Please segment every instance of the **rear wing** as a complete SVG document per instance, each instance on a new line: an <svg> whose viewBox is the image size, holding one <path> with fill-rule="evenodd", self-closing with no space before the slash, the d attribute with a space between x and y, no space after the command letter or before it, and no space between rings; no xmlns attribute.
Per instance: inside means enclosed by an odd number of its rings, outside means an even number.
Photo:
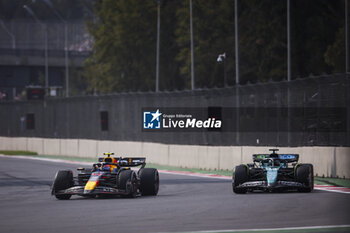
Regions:
<svg viewBox="0 0 350 233"><path fill-rule="evenodd" d="M272 154L253 154L253 161L256 162L261 162L265 160L270 158L277 159L283 162L290 163L294 162L298 162L299 156L299 154L273 154L273 156L270 155Z"/></svg>
<svg viewBox="0 0 350 233"><path fill-rule="evenodd" d="M142 165L146 165L146 158L144 157L127 157L121 158L123 157L118 158L114 157L114 158L121 167L125 166L129 167L133 167ZM99 162L103 162L104 158L103 157L98 159Z"/></svg>

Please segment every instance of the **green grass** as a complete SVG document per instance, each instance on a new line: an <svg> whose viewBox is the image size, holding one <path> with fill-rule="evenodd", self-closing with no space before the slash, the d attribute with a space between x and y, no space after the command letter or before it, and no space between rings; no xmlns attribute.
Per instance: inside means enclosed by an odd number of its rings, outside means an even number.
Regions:
<svg viewBox="0 0 350 233"><path fill-rule="evenodd" d="M315 183L320 184L330 185L341 186L350 188L350 181L349 179L333 178L329 178L315 177L314 179Z"/></svg>
<svg viewBox="0 0 350 233"><path fill-rule="evenodd" d="M57 159L72 161L85 162L97 163L98 161L98 159L96 158L86 158L80 157L64 156L47 155L39 155L34 157L48 158Z"/></svg>
<svg viewBox="0 0 350 233"><path fill-rule="evenodd" d="M147 163L146 167L152 167L156 168L160 170L181 171L193 172L197 173L210 174L214 174L228 176L232 176L232 171L228 170L218 170L202 169L198 169L183 167L178 167L172 166L162 165L151 163Z"/></svg>
<svg viewBox="0 0 350 233"><path fill-rule="evenodd" d="M37 155L32 157L46 158L53 159L57 159L71 161L86 162L90 162L92 163L97 162L98 159L96 158L87 158L81 157L67 156L63 156L47 155Z"/></svg>
<svg viewBox="0 0 350 233"><path fill-rule="evenodd" d="M229 170L211 170L199 169L187 168L170 166L148 163L147 166L149 167L153 167L161 170L180 171L186 171L198 173L209 174L215 174L227 176L232 176L233 171ZM349 187L350 189L350 179L333 178L329 178L315 177L314 180L315 184L324 185L333 185L338 186Z"/></svg>
<svg viewBox="0 0 350 233"><path fill-rule="evenodd" d="M0 154L9 155L29 155L33 156L34 155L39 155L36 152L26 151L9 150L0 150Z"/></svg>
<svg viewBox="0 0 350 233"><path fill-rule="evenodd" d="M172 166L162 165L151 163L147 163L146 167L152 167L156 168L160 170L181 171L193 172L197 173L208 174L214 174L228 176L232 176L232 170L218 170L202 169L198 169L183 167L178 167ZM20 155L37 157L42 158L60 159L65 160L71 161L88 162L97 162L97 158L87 158L67 156L40 155L35 152L25 151L0 151L0 154L11 155ZM315 184L332 185L341 186L350 188L350 179L333 178L329 178L315 177Z"/></svg>
<svg viewBox="0 0 350 233"><path fill-rule="evenodd" d="M87 158L68 156L64 156L46 155L39 155L35 152L27 151L6 151L0 150L0 154L9 155L13 155L28 156L41 158L58 159L72 161L91 162L97 162L97 158Z"/></svg>

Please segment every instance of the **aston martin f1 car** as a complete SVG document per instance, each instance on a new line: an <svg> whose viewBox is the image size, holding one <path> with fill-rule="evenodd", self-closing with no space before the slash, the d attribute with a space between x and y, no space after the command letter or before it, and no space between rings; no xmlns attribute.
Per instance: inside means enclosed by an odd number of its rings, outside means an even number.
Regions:
<svg viewBox="0 0 350 233"><path fill-rule="evenodd" d="M145 168L146 162L146 158L135 158L131 157L125 158L115 158L110 156L114 153L103 153L107 157L100 158L98 163L93 164L92 168L78 168L78 173L76 177L73 177L73 172L70 170L61 170L57 172L52 187L52 195L61 200L67 200L73 195L88 196L92 197L101 196L121 196L134 197L142 195L143 196L153 196L157 195L159 187L159 175L157 169L153 168ZM130 168L137 166L141 166L138 172Z"/></svg>
<svg viewBox="0 0 350 233"><path fill-rule="evenodd" d="M300 192L311 192L314 187L313 164L304 164L298 163L299 155L297 154L277 154L278 149L270 149L271 154L253 154L253 164L243 164L236 166L233 175L232 181L233 193L242 194L248 191L256 191L254 190L267 191L296 190Z"/></svg>

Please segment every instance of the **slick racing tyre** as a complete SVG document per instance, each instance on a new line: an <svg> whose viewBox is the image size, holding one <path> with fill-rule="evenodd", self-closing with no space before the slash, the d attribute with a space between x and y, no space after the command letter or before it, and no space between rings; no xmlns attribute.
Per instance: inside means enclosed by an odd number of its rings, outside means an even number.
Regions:
<svg viewBox="0 0 350 233"><path fill-rule="evenodd" d="M248 170L247 166L243 165L240 165L235 167L235 170L233 174L233 179L232 184L233 192L237 194L243 194L247 192L247 190L246 188L238 187L240 185L249 180L248 171Z"/></svg>
<svg viewBox="0 0 350 233"><path fill-rule="evenodd" d="M125 190L129 190L129 195L128 193L127 197L136 197L137 193L137 186L136 181L137 183L136 177L136 173L132 170L121 170L118 176L118 187L121 189ZM130 185L131 186L127 187L129 181L130 181Z"/></svg>
<svg viewBox="0 0 350 233"><path fill-rule="evenodd" d="M298 189L299 192L310 192L312 191L314 187L314 183L313 166L312 164L302 164L296 167L296 181L304 185L304 187Z"/></svg>
<svg viewBox="0 0 350 233"><path fill-rule="evenodd" d="M73 174L71 170L61 170L57 172L55 178L53 185L53 193L57 199L62 200L68 200L73 195L69 194L54 194L57 192L63 190L67 189L73 186L74 185L73 178Z"/></svg>
<svg viewBox="0 0 350 233"><path fill-rule="evenodd" d="M157 170L158 169L150 168L145 168L141 169L139 174L140 176L140 183L141 181L140 188L142 196L153 196L157 195L159 188L159 174Z"/></svg>

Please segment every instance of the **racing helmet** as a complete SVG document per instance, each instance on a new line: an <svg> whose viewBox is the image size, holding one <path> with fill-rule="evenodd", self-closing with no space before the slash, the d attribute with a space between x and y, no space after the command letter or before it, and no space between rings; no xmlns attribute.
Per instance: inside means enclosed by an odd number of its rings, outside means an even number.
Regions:
<svg viewBox="0 0 350 233"><path fill-rule="evenodd" d="M105 157L103 160L103 162L112 163L116 163L117 165L118 162L115 158L111 157Z"/></svg>
<svg viewBox="0 0 350 233"><path fill-rule="evenodd" d="M118 167L118 166L114 164L118 164L118 163L117 159L116 159L112 157L111 158L109 154L108 156L103 159L103 162L108 163L114 163L112 164L107 164L103 166L102 170L108 170L112 172L116 170L115 169L119 168Z"/></svg>

